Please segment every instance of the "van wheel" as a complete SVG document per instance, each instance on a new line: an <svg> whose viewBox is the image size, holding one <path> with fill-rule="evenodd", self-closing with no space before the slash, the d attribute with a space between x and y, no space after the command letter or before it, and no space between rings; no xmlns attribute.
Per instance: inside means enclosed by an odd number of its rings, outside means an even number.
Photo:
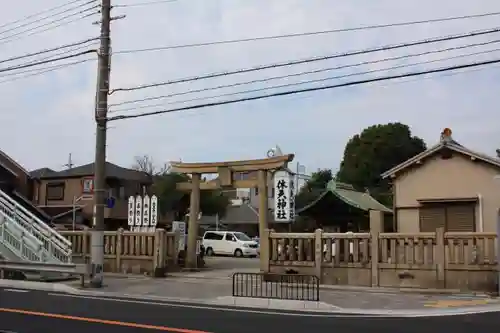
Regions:
<svg viewBox="0 0 500 333"><path fill-rule="evenodd" d="M210 247L209 246L206 250L206 255L209 256L213 256L215 254L212 248Z"/></svg>
<svg viewBox="0 0 500 333"><path fill-rule="evenodd" d="M239 249L236 249L234 253L234 256L237 257L241 257L243 256L243 252Z"/></svg>

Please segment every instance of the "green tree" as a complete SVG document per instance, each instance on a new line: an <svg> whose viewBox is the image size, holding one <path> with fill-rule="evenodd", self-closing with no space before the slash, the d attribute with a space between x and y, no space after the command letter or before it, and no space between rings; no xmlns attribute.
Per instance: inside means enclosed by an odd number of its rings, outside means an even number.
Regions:
<svg viewBox="0 0 500 333"><path fill-rule="evenodd" d="M190 181L190 177L184 174L170 172L155 176L154 179L154 192L159 196L159 207L162 214L172 214L175 219L180 220L188 213L190 202L190 196L188 192L184 192L177 190L176 185L181 182L185 182ZM223 217L230 202L231 201L218 190L209 191L201 191L200 198L200 209L203 215L213 215L218 214Z"/></svg>
<svg viewBox="0 0 500 333"><path fill-rule="evenodd" d="M361 133L354 136L349 140L345 147L343 159L336 177L339 181L351 184L356 188L360 190L369 189L371 194L386 204L389 204L391 200L386 195L391 192L388 182L380 177L382 173L414 156L426 150L426 143L420 138L412 135L409 126L398 122L385 124L374 125L364 129Z"/></svg>
<svg viewBox="0 0 500 333"><path fill-rule="evenodd" d="M334 179L333 174L331 169L321 169L316 172L312 173L311 177L306 183L300 190L296 197L295 202L297 208L301 208L309 204L318 198L322 194L326 187L329 182Z"/></svg>

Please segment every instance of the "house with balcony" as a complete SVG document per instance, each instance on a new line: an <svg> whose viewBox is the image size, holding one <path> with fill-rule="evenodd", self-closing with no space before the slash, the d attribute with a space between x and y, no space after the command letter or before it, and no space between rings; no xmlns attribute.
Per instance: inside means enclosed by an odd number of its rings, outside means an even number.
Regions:
<svg viewBox="0 0 500 333"><path fill-rule="evenodd" d="M43 168L32 171L29 176L36 180L33 191L33 202L47 214L51 216L55 225L71 228L74 223L81 227L92 225L94 192L94 163L88 164L60 171L55 171L48 168ZM129 196L142 195L149 192L153 182L151 176L144 172L121 167L107 161L106 166L106 190L107 206L105 210L105 224L107 229L112 230L122 227L127 227L128 201Z"/></svg>

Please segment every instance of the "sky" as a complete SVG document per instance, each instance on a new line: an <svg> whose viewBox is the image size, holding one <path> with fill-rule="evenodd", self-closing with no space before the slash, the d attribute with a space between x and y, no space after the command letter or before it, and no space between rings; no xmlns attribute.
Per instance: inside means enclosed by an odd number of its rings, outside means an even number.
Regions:
<svg viewBox="0 0 500 333"><path fill-rule="evenodd" d="M147 117L109 122L106 160L127 167L131 166L136 155L149 155L159 164L170 161L205 162L264 158L268 150L278 144L284 153L294 153L297 160L310 172L320 168L338 168L346 142L366 126L398 121L409 125L414 135L420 136L430 145L437 143L441 130L446 127L452 128L454 139L469 148L492 155L500 145L500 114L498 110L500 73L498 64L478 69L374 83ZM500 11L499 0L457 1L451 7L449 2L430 0L410 1L378 0L180 0L161 4L126 7L149 0L114 0L113 16L126 16L112 23L112 42L111 89L122 88L311 57L323 56L386 45L498 27L498 16L391 28L352 31L291 38L144 52L119 53L123 51L225 40L308 32L476 14ZM25 30L47 21L12 29L29 21L9 23L48 8L65 4L70 0L19 0L3 4L0 14L0 95L1 149L28 170L45 167L61 170L71 154L75 165L90 163L94 160L95 142L94 108L97 66L95 54L41 66L37 68L89 59L85 63L30 77L2 71L5 67L25 64L44 55L2 64L3 59L96 37L99 33L97 14L48 31L31 34ZM117 106L111 104L228 84L389 58L500 39L500 33L395 50L372 53L224 77L110 94L110 116L160 110L300 88L312 87L500 58L500 51L452 59L445 58L500 48L499 43L272 81ZM292 87L191 102L180 102L185 100L362 72L444 58L442 61ZM90 2L82 0L59 11ZM69 13L94 6L90 4ZM117 111L136 107L141 109Z"/></svg>

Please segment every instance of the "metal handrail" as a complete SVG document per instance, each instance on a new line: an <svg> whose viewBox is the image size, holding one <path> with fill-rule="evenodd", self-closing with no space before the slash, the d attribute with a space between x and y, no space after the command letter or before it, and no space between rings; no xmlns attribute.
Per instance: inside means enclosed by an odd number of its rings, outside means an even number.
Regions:
<svg viewBox="0 0 500 333"><path fill-rule="evenodd" d="M48 225L35 215L27 210L26 208L19 204L8 195L4 191L0 190L0 203L5 205L8 208L12 210L26 222L36 229L40 235L53 243L59 247L66 255L71 255L71 250L72 246L71 242ZM49 236L44 233L45 232L49 233ZM30 223L30 221L34 222L36 223Z"/></svg>
<svg viewBox="0 0 500 333"><path fill-rule="evenodd" d="M43 257L42 253L43 246L42 242L32 235L20 229L23 228L18 225L7 223L3 220L0 221L1 237L2 244L20 258L32 261L42 261ZM5 218L10 218L2 212L0 212ZM18 230L11 230L16 229Z"/></svg>

